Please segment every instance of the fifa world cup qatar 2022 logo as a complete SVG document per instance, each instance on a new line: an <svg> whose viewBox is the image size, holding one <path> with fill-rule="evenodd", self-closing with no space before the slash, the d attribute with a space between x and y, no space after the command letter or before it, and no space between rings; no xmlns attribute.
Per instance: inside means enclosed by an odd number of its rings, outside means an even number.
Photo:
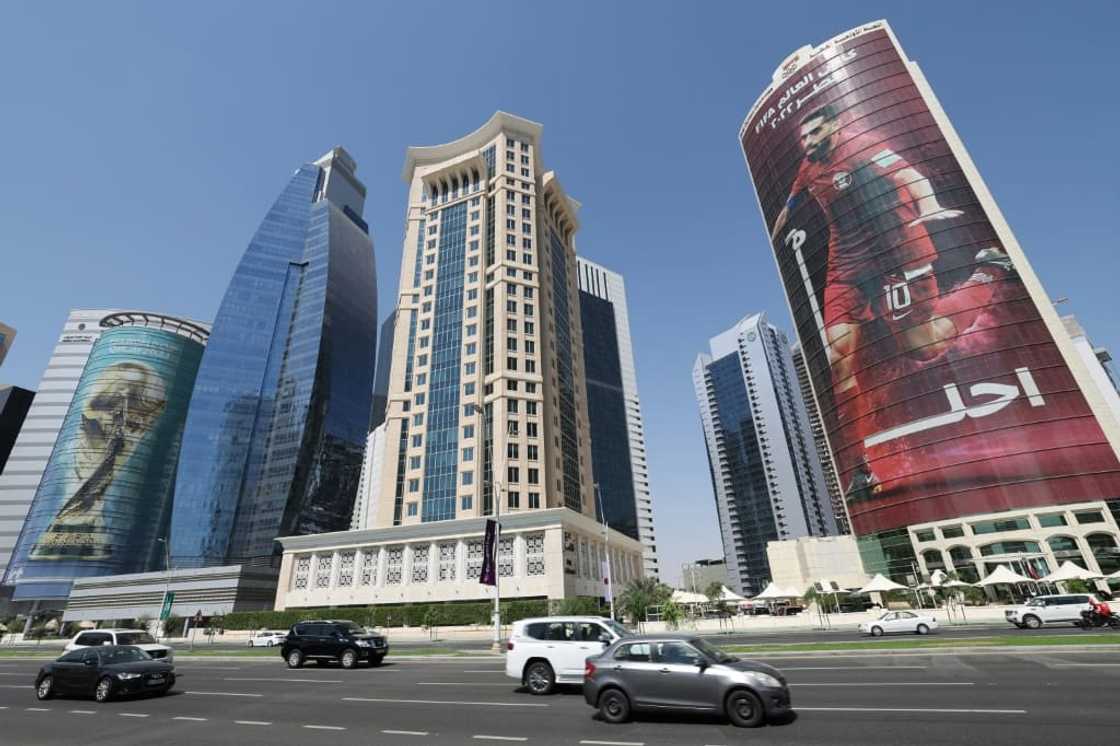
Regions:
<svg viewBox="0 0 1120 746"><path fill-rule="evenodd" d="M862 535L965 514L1120 496L1120 464L1060 352L1013 260L898 46L884 24L873 24L843 35L806 54L801 69L785 73L757 103L741 130L742 144L818 398L855 532Z"/></svg>

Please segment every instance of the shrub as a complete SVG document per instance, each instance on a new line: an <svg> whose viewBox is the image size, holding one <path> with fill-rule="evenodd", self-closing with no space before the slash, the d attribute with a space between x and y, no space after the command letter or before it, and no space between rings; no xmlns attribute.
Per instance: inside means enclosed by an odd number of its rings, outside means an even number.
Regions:
<svg viewBox="0 0 1120 746"><path fill-rule="evenodd" d="M257 611L235 612L225 615L223 619L224 628L228 630L286 629L297 622L308 619L347 619L360 625L373 627L430 626L433 619L441 626L452 626L476 624L485 626L491 624L492 602L479 601L475 602L458 602L337 607L295 608L279 611ZM534 616L546 616L549 612L548 600L519 600L502 601L501 606L503 624Z"/></svg>

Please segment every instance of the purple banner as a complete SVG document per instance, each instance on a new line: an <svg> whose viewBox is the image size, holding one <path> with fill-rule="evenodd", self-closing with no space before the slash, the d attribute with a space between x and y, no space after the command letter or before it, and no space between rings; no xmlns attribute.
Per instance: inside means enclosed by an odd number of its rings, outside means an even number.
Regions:
<svg viewBox="0 0 1120 746"><path fill-rule="evenodd" d="M483 547L483 562L479 582L485 585L496 586L496 549L499 531L499 526L496 520L487 519Z"/></svg>

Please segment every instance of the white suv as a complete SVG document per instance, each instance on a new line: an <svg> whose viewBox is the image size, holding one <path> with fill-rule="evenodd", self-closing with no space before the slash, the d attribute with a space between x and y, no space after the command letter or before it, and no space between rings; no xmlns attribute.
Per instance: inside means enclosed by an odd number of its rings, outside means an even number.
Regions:
<svg viewBox="0 0 1120 746"><path fill-rule="evenodd" d="M158 643L147 631L134 629L98 629L80 632L66 645L65 650L68 652L86 647L106 645L126 645L138 647L155 659L173 662L174 654L172 647Z"/></svg>
<svg viewBox="0 0 1120 746"><path fill-rule="evenodd" d="M1037 629L1045 624L1064 623L1073 623L1081 620L1081 612L1089 610L1091 598L1097 598L1091 594L1062 594L1058 595L1042 595L1034 597L1022 605L1006 610L1005 619L1019 628Z"/></svg>
<svg viewBox="0 0 1120 746"><path fill-rule="evenodd" d="M557 684L582 684L586 659L601 654L605 648L621 637L627 636L631 633L615 620L599 617L548 617L527 619L515 622L507 643L506 662L506 675L520 681L534 695L550 694Z"/></svg>

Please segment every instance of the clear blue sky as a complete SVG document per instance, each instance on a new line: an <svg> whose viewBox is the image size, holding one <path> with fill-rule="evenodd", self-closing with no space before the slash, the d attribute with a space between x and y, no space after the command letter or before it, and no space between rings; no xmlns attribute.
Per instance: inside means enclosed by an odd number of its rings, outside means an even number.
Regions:
<svg viewBox="0 0 1120 746"><path fill-rule="evenodd" d="M233 268L262 215L296 166L341 143L354 155L369 192L365 214L375 234L382 318L389 312L398 278L405 192L400 176L405 146L443 143L473 130L499 108L544 123L542 158L583 206L579 252L626 275L662 561L673 580L682 561L721 552L689 368L709 337L759 309L789 331L790 322L736 138L744 113L789 51L885 16L933 85L1052 297L1066 296L1096 342L1120 351L1115 318L1120 113L1115 35L1120 16L1116 3L922 2L599 2L201 3L5 3L0 10L0 136L5 160L0 176L0 319L20 330L0 381L35 388L70 307L130 307L212 319Z"/></svg>

